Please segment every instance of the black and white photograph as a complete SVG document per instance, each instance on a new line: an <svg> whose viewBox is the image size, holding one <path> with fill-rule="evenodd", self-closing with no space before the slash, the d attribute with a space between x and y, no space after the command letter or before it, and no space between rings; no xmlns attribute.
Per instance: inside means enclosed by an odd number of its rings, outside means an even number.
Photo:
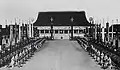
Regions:
<svg viewBox="0 0 120 70"><path fill-rule="evenodd" d="M0 70L120 70L120 1L118 0L0 0Z"/></svg>

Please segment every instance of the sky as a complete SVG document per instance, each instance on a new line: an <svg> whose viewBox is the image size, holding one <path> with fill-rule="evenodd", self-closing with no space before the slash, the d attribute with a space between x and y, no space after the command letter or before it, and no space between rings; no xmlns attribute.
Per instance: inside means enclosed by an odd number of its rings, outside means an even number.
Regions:
<svg viewBox="0 0 120 70"><path fill-rule="evenodd" d="M18 18L25 21L26 20L28 20L30 18L34 18L34 20L36 20L38 15L38 12L49 11L84 11L86 12L86 16L89 21L89 17L93 17L96 22L100 22L100 19L102 23L103 19L104 19L105 22L109 21L111 25L111 22L113 19L115 23L117 18L119 22L120 16L120 0L0 0L0 24L4 25L6 24L5 20L7 20L7 24L10 24L15 21L15 18Z"/></svg>

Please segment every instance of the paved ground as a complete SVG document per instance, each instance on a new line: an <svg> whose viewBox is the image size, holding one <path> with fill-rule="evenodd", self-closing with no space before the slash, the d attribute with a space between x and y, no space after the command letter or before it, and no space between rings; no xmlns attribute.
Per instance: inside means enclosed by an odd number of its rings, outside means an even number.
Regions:
<svg viewBox="0 0 120 70"><path fill-rule="evenodd" d="M99 66L89 57L87 52L84 51L76 41L62 40L56 40L54 41L48 41L43 45L45 48L35 54L34 57L31 58L30 61L28 61L26 65L25 65L21 68L15 68L12 70L101 70Z"/></svg>

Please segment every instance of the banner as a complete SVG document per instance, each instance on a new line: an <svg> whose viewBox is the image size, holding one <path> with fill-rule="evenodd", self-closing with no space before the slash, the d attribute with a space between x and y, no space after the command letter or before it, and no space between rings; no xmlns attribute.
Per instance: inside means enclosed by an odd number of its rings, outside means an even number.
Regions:
<svg viewBox="0 0 120 70"><path fill-rule="evenodd" d="M13 38L13 27L14 26L10 25L10 46L12 44Z"/></svg>

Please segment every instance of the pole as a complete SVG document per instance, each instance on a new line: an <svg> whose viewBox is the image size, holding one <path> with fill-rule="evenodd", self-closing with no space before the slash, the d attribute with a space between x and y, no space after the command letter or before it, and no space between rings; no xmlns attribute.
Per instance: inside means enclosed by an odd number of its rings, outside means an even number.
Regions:
<svg viewBox="0 0 120 70"><path fill-rule="evenodd" d="M13 40L13 25L10 25L10 50L13 50L11 48L13 47L11 47Z"/></svg>
<svg viewBox="0 0 120 70"><path fill-rule="evenodd" d="M95 39L97 39L97 24L95 24ZM95 23L97 23L96 21Z"/></svg>
<svg viewBox="0 0 120 70"><path fill-rule="evenodd" d="M31 26L31 37L34 37L34 33L33 30L34 28L32 23Z"/></svg>
<svg viewBox="0 0 120 70"><path fill-rule="evenodd" d="M113 35L114 35L113 31L114 25L113 27L114 20L112 20L112 42L113 40Z"/></svg>
<svg viewBox="0 0 120 70"><path fill-rule="evenodd" d="M21 28L20 23L21 25L20 20L19 18L19 20L19 42L21 39Z"/></svg>
<svg viewBox="0 0 120 70"><path fill-rule="evenodd" d="M104 43L104 25L102 28L102 40Z"/></svg>
<svg viewBox="0 0 120 70"><path fill-rule="evenodd" d="M98 28L99 30L99 25L97 23L97 41L99 41L99 35L98 37L99 32Z"/></svg>
<svg viewBox="0 0 120 70"><path fill-rule="evenodd" d="M118 27L117 25L116 34L116 39L117 37L116 44L116 49L118 49ZM117 23L118 25L118 19L116 19Z"/></svg>
<svg viewBox="0 0 120 70"><path fill-rule="evenodd" d="M102 33L101 28L101 21L100 19L99 30L99 40L100 42L102 38L101 37L101 31Z"/></svg>
<svg viewBox="0 0 120 70"><path fill-rule="evenodd" d="M31 37L34 37L34 31L33 28L34 30L33 23L34 19L30 19L31 29Z"/></svg>
<svg viewBox="0 0 120 70"><path fill-rule="evenodd" d="M106 31L107 38L107 42L109 42L109 23L107 21L106 25L107 33Z"/></svg>
<svg viewBox="0 0 120 70"><path fill-rule="evenodd" d="M15 20L15 45L17 42L17 26L16 17Z"/></svg>
<svg viewBox="0 0 120 70"><path fill-rule="evenodd" d="M22 25L21 29L22 37L22 41L24 41L24 23L22 19Z"/></svg>
<svg viewBox="0 0 120 70"><path fill-rule="evenodd" d="M51 39L53 39L53 26L51 22Z"/></svg>
<svg viewBox="0 0 120 70"><path fill-rule="evenodd" d="M6 27L7 29L7 20L5 20Z"/></svg>
<svg viewBox="0 0 120 70"><path fill-rule="evenodd" d="M71 39L73 39L73 25L71 25Z"/></svg>
<svg viewBox="0 0 120 70"><path fill-rule="evenodd" d="M104 42L105 35L104 37L105 34L104 33L104 18L103 20L102 31L102 41Z"/></svg>
<svg viewBox="0 0 120 70"><path fill-rule="evenodd" d="M73 30L74 18L72 16L71 21L73 24L71 24L71 39L73 39Z"/></svg>
<svg viewBox="0 0 120 70"><path fill-rule="evenodd" d="M30 35L32 34L31 31L32 31L31 28L31 23L29 18L29 37L33 37Z"/></svg>

